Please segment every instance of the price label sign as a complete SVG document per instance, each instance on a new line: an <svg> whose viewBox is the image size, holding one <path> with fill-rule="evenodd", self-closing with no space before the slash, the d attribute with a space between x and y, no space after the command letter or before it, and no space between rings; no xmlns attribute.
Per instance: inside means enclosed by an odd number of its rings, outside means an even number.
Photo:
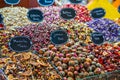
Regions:
<svg viewBox="0 0 120 80"><path fill-rule="evenodd" d="M98 45L103 43L104 42L104 38L103 34L98 32L95 32L91 34L91 38L93 43L98 44Z"/></svg>
<svg viewBox="0 0 120 80"><path fill-rule="evenodd" d="M105 16L106 12L103 8L97 8L93 9L90 13L91 17L96 18L101 18Z"/></svg>
<svg viewBox="0 0 120 80"><path fill-rule="evenodd" d="M19 4L20 0L4 0L6 4L13 5Z"/></svg>
<svg viewBox="0 0 120 80"><path fill-rule="evenodd" d="M0 23L3 23L3 17L1 13L0 16Z"/></svg>
<svg viewBox="0 0 120 80"><path fill-rule="evenodd" d="M42 11L41 11L37 9L30 9L27 14L28 19L32 22L41 22L42 21L44 17Z"/></svg>
<svg viewBox="0 0 120 80"><path fill-rule="evenodd" d="M50 36L50 39L53 44L58 45L65 44L68 40L69 38L67 32L64 30L56 30L52 32Z"/></svg>
<svg viewBox="0 0 120 80"><path fill-rule="evenodd" d="M76 11L72 8L63 8L60 12L61 19L62 18L65 20L69 20L75 18L76 14Z"/></svg>
<svg viewBox="0 0 120 80"><path fill-rule="evenodd" d="M10 40L9 45L10 49L16 52L21 52L28 51L32 46L32 42L28 37L24 36L16 36L14 37Z"/></svg>
<svg viewBox="0 0 120 80"><path fill-rule="evenodd" d="M70 2L74 4L78 4L82 2L84 0L69 0Z"/></svg>
<svg viewBox="0 0 120 80"><path fill-rule="evenodd" d="M52 0L37 0L37 2L38 2L40 6L49 6L54 5L52 4L56 1Z"/></svg>

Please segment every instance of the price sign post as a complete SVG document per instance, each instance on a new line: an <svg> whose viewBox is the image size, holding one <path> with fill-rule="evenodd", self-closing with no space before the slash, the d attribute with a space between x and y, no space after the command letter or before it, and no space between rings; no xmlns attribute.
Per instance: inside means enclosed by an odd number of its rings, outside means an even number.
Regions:
<svg viewBox="0 0 120 80"><path fill-rule="evenodd" d="M65 20L69 20L75 18L76 14L76 11L72 8L63 8L60 12L61 19L62 18Z"/></svg>
<svg viewBox="0 0 120 80"><path fill-rule="evenodd" d="M90 13L91 17L95 18L93 19L101 18L105 16L106 12L103 8L97 8L93 9Z"/></svg>
<svg viewBox="0 0 120 80"><path fill-rule="evenodd" d="M43 15L42 11L41 11L37 9L30 9L27 14L28 19L32 22L38 23L42 21L43 19Z"/></svg>
<svg viewBox="0 0 120 80"><path fill-rule="evenodd" d="M16 52L20 52L29 51L27 50L31 49L32 45L32 42L28 37L24 36L16 36L12 38L9 43L9 48L14 51Z"/></svg>
<svg viewBox="0 0 120 80"><path fill-rule="evenodd" d="M54 5L52 4L56 1L52 0L37 0L38 4L41 6L49 6Z"/></svg>
<svg viewBox="0 0 120 80"><path fill-rule="evenodd" d="M73 4L78 4L82 2L84 0L68 0Z"/></svg>
<svg viewBox="0 0 120 80"><path fill-rule="evenodd" d="M103 43L104 42L104 38L103 34L98 32L95 32L91 34L91 39L93 43L99 45Z"/></svg>
<svg viewBox="0 0 120 80"><path fill-rule="evenodd" d="M52 32L50 36L50 39L53 44L58 45L65 44L68 40L69 38L67 32L64 30L56 30Z"/></svg>
<svg viewBox="0 0 120 80"><path fill-rule="evenodd" d="M20 0L4 0L6 4L12 5L13 8L13 5L16 5L20 3Z"/></svg>
<svg viewBox="0 0 120 80"><path fill-rule="evenodd" d="M4 0L6 4L13 5L19 4L20 0Z"/></svg>

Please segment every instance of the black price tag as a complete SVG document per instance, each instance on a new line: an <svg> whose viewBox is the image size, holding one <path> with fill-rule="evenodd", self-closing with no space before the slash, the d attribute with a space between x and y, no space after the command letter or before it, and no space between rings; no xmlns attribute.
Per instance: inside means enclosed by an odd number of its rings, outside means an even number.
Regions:
<svg viewBox="0 0 120 80"><path fill-rule="evenodd" d="M74 4L78 4L82 2L84 0L69 0L70 2Z"/></svg>
<svg viewBox="0 0 120 80"><path fill-rule="evenodd" d="M67 32L64 30L56 30L52 32L50 36L50 39L53 44L58 45L65 44L68 40L69 38Z"/></svg>
<svg viewBox="0 0 120 80"><path fill-rule="evenodd" d="M56 1L52 0L37 0L38 4L41 6L50 6Z"/></svg>
<svg viewBox="0 0 120 80"><path fill-rule="evenodd" d="M16 36L10 40L9 45L10 49L16 52L20 52L27 51L32 47L32 42L28 37L24 36Z"/></svg>
<svg viewBox="0 0 120 80"><path fill-rule="evenodd" d="M20 0L4 0L6 4L13 5L19 4Z"/></svg>
<svg viewBox="0 0 120 80"><path fill-rule="evenodd" d="M32 22L41 22L43 19L44 18L43 15L42 11L41 11L37 9L32 9L28 11L27 15L28 19Z"/></svg>
<svg viewBox="0 0 120 80"><path fill-rule="evenodd" d="M62 18L66 20L69 20L74 18L76 15L76 11L72 8L63 8L60 12L61 19Z"/></svg>
<svg viewBox="0 0 120 80"><path fill-rule="evenodd" d="M0 16L0 23L3 23L3 17L1 13Z"/></svg>
<svg viewBox="0 0 120 80"><path fill-rule="evenodd" d="M103 43L104 42L104 38L103 34L98 32L94 32L93 34L92 32L91 38L93 42L93 43L98 44L98 45Z"/></svg>
<svg viewBox="0 0 120 80"><path fill-rule="evenodd" d="M106 12L103 8L96 8L94 9L90 12L91 16L91 17L96 18L101 18L105 16Z"/></svg>
<svg viewBox="0 0 120 80"><path fill-rule="evenodd" d="M118 8L118 12L120 13L120 5Z"/></svg>

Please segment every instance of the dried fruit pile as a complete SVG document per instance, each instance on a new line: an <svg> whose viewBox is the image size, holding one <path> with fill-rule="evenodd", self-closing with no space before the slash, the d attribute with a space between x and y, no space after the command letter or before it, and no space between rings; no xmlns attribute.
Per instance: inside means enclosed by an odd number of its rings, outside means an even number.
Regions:
<svg viewBox="0 0 120 80"><path fill-rule="evenodd" d="M21 36L27 36L32 40L33 44L33 48L32 49L37 51L41 48L47 47L51 42L50 41L50 34L54 29L55 31L55 27L53 25L52 27L40 24L39 25L35 25L31 24L32 25L28 25L24 27L20 28L17 29L17 32L20 33Z"/></svg>
<svg viewBox="0 0 120 80"><path fill-rule="evenodd" d="M46 48L39 50L39 54L43 55L45 57L50 57L52 62L57 68L60 72L60 73L64 79L65 80L71 79L73 80L81 78L81 79L87 77L87 76L91 76L97 74L102 74L106 71L104 71L104 67L99 63L97 58L92 54L91 53L87 53L87 49L83 48L84 47L80 45L83 43L79 42L76 42L75 44L75 42L71 40L71 41L66 44L67 45L55 47L54 45L49 45L48 48Z"/></svg>
<svg viewBox="0 0 120 80"><path fill-rule="evenodd" d="M69 21L74 22L74 21L81 22L87 22L91 20L92 19L89 14L89 12L85 6L80 5L66 4L67 5L59 6L60 7L56 6L44 7L38 7L34 9L38 9L41 10L44 14L44 20L40 23L45 24L51 26L53 26L60 27L56 25L58 25L62 22L66 23L67 22ZM64 8L72 8L76 10L76 17L73 19L69 20L65 20L61 18L60 13L60 11Z"/></svg>
<svg viewBox="0 0 120 80"><path fill-rule="evenodd" d="M94 44L92 44L88 46L87 47L88 52L90 52L98 59L100 64L104 66L104 68L108 73L109 71L112 72L110 71L120 70L120 46L113 46L112 44L106 43L104 44L99 46Z"/></svg>
<svg viewBox="0 0 120 80"><path fill-rule="evenodd" d="M38 9L41 10L44 14L44 19L41 23L52 27L53 26L59 27L57 25L61 22L65 20L61 19L60 15L59 17L60 13L61 7L54 6L50 6L48 7L38 7L34 9Z"/></svg>
<svg viewBox="0 0 120 80"><path fill-rule="evenodd" d="M102 18L104 19L91 20L93 21L88 22L88 26L97 32L99 32L103 33L105 40L106 41L114 42L119 41L119 34L118 33L120 29L120 26L115 23L114 21L108 19Z"/></svg>
<svg viewBox="0 0 120 80"><path fill-rule="evenodd" d="M70 39L72 39L76 41L76 42L79 41L83 42L83 43L87 44L92 42L90 38L91 33L94 32L93 29L89 28L87 24L80 22L82 23L74 22L76 21L73 22L69 21L65 22L67 23L61 22L59 26L60 26L66 29L67 30L69 35L70 35Z"/></svg>
<svg viewBox="0 0 120 80"><path fill-rule="evenodd" d="M5 73L8 77L9 80L15 80L13 79L18 80L57 80L57 79L61 80L61 79L60 75L58 75L52 66L48 63L46 58L41 58L36 55L31 53L32 52L28 52L26 53L21 53L11 56L11 57L8 63L7 62L5 68L4 66Z"/></svg>
<svg viewBox="0 0 120 80"><path fill-rule="evenodd" d="M62 7L64 8L72 8L76 10L76 15L75 20L77 20L79 22L87 22L91 20L92 18L90 16L88 9L84 6L77 4L67 4Z"/></svg>

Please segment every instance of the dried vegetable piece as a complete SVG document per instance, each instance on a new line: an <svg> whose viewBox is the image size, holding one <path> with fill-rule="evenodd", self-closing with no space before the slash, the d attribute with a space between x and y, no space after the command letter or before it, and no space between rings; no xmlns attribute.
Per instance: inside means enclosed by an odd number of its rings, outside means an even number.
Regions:
<svg viewBox="0 0 120 80"><path fill-rule="evenodd" d="M41 49L39 50L39 54L44 56L45 57L49 57L50 55L51 59L51 62L56 66L59 71L59 72L64 78L64 80L66 80L70 78L74 80L78 78L80 79L84 78L88 76L99 74L103 74L104 73L104 69L102 65L99 63L97 58L95 58L95 56L93 54L87 53L87 49L84 48L86 47L81 46L82 43L78 41L76 41L70 40L69 42L64 45L58 46L50 45L46 48L48 49Z"/></svg>
<svg viewBox="0 0 120 80"><path fill-rule="evenodd" d="M87 46L86 50L87 48L88 52L90 52L94 54L97 59L98 57L99 64L100 62L102 66L103 65L106 71L109 72L113 71L118 70L120 69L120 46L115 46L112 44L106 43L102 45L97 46L99 45L92 44L88 46Z"/></svg>
<svg viewBox="0 0 120 80"><path fill-rule="evenodd" d="M41 58L36 55L31 53L32 52L24 52L22 53L21 53L14 55L11 57L9 58L11 59L6 65L4 68L5 69L5 73L8 77L9 80L58 80L56 79L61 80L60 74L59 76L52 66L48 63L47 58ZM37 64L39 65L35 65L35 63ZM32 62L33 64L30 63ZM28 54L28 58L27 56Z"/></svg>
<svg viewBox="0 0 120 80"><path fill-rule="evenodd" d="M108 19L102 18L104 19L99 19L88 22L88 26L97 32L103 33L105 40L106 41L114 42L119 41L119 36L118 38L119 34L118 33L120 29L120 26L115 23L114 21Z"/></svg>
<svg viewBox="0 0 120 80"><path fill-rule="evenodd" d="M40 24L39 25L35 25L31 24L32 25L28 25L24 27L20 28L17 29L17 32L20 33L21 36L27 36L32 40L33 44L33 45L32 49L37 51L41 48L43 48L47 46L51 43L50 40L50 34L54 29L55 31L55 27L53 25L52 27Z"/></svg>
<svg viewBox="0 0 120 80"><path fill-rule="evenodd" d="M6 8L2 8L1 7L0 12L3 16L4 17L4 21L3 21L7 29L12 29L12 30L17 27L21 27L27 25L31 23L28 19L26 15L27 15L28 9L27 9L23 7L4 7Z"/></svg>
<svg viewBox="0 0 120 80"><path fill-rule="evenodd" d="M67 4L62 7L64 8L72 8L76 10L76 15L75 20L77 20L79 22L87 22L91 20L93 18L90 17L88 9L84 6L77 4Z"/></svg>

